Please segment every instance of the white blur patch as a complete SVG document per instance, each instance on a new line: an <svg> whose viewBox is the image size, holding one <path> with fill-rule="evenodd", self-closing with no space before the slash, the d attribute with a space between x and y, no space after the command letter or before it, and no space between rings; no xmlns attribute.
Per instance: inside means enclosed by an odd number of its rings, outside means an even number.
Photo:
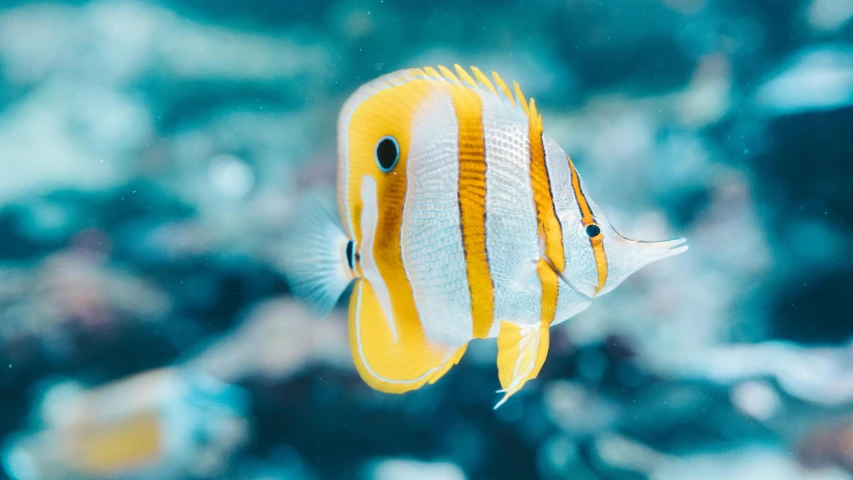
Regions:
<svg viewBox="0 0 853 480"><path fill-rule="evenodd" d="M749 446L738 450L718 453L701 453L687 455L679 459L666 462L647 477L651 480L717 480L721 479L732 480L849 480L849 475L840 469L832 468L808 469L799 464L790 452L766 446Z"/></svg>
<svg viewBox="0 0 853 480"><path fill-rule="evenodd" d="M416 480L465 480L466 476L461 468L453 463L443 462L427 462L410 459L401 459L390 458L375 461L367 471L371 472L365 477L372 480L395 480L399 479Z"/></svg>
<svg viewBox="0 0 853 480"><path fill-rule="evenodd" d="M782 406L779 396L776 391L768 382L755 380L743 382L733 387L730 393L731 399L735 407L742 413L757 420L763 421L771 418L779 411Z"/></svg>
<svg viewBox="0 0 853 480"><path fill-rule="evenodd" d="M23 449L16 447L11 447L3 456L2 462L7 473L13 478L21 480L35 480L39 478L43 478L42 473L38 467L33 455Z"/></svg>
<svg viewBox="0 0 853 480"><path fill-rule="evenodd" d="M84 407L83 403L84 395L84 390L81 385L73 381L63 381L50 387L45 394L40 406L39 413L41 420L47 425L54 427L65 427L72 424L84 416Z"/></svg>
<svg viewBox="0 0 853 480"><path fill-rule="evenodd" d="M252 190L255 184L255 176L251 169L245 162L234 156L226 154L220 154L210 160L209 175L210 181L212 185L221 196L231 199L238 200L244 199Z"/></svg>
<svg viewBox="0 0 853 480"><path fill-rule="evenodd" d="M853 0L813 0L807 7L805 11L805 17L807 22L812 29L818 32L827 33L836 31L848 23L853 16Z"/></svg>
<svg viewBox="0 0 853 480"><path fill-rule="evenodd" d="M792 59L766 83L759 88L756 97L756 102L761 109L770 114L788 114L814 110L830 110L853 105L853 51L848 47L833 45L824 46L805 50Z"/></svg>

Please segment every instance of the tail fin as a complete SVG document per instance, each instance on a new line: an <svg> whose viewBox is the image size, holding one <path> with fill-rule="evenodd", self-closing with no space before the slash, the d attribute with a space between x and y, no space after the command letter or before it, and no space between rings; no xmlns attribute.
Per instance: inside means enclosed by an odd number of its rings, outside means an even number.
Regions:
<svg viewBox="0 0 853 480"><path fill-rule="evenodd" d="M312 194L299 203L296 210L298 216L289 227L285 237L285 246L283 258L284 273L290 287L295 296L317 315L324 316L333 309L341 295L353 279L347 256L349 240L341 229L337 214L332 206L318 195Z"/></svg>

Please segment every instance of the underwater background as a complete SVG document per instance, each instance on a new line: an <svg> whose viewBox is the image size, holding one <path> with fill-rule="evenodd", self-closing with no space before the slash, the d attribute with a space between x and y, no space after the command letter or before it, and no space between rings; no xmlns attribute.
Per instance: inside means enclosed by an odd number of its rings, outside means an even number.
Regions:
<svg viewBox="0 0 853 480"><path fill-rule="evenodd" d="M853 474L853 0L374 0L133 0L43 1L1 0L0 5L0 436L4 479L323 479L842 480ZM305 195L318 190L332 196L336 157L336 117L343 100L362 83L398 68L455 63L474 65L519 83L543 113L545 132L570 154L596 200L623 234L638 239L688 238L689 252L645 268L582 314L552 329L550 354L538 377L497 411L495 341L474 341L460 364L436 384L398 397L371 390L354 371L346 337L345 302L328 318L314 319L291 297L281 269L284 231Z"/></svg>

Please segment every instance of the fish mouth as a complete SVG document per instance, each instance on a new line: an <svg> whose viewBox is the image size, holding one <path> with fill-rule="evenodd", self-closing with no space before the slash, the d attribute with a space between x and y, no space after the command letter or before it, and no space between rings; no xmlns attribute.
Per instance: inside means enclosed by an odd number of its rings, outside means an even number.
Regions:
<svg viewBox="0 0 853 480"><path fill-rule="evenodd" d="M673 240L648 242L640 241L634 241L639 249L641 259L640 264L637 268L639 268L653 262L666 258L681 254L688 250L688 245L685 246L686 238L678 238Z"/></svg>

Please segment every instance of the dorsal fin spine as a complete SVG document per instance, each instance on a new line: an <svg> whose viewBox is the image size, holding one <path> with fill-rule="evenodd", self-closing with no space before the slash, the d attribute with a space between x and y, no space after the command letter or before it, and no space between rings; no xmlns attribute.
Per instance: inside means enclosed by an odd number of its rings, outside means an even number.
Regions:
<svg viewBox="0 0 853 480"><path fill-rule="evenodd" d="M510 101L515 107L516 101L512 95L510 90L506 84L503 80L497 73L493 71L492 74L495 81L498 86L504 94Z"/></svg>
<svg viewBox="0 0 853 480"><path fill-rule="evenodd" d="M434 77L438 79L443 79L443 78L440 73L433 68L434 67L427 66L423 68L423 69L427 76L432 77Z"/></svg>
<svg viewBox="0 0 853 480"><path fill-rule="evenodd" d="M542 118L537 109L534 98L531 98L529 104L529 113L528 113L530 121L530 125L537 127L540 131L542 128Z"/></svg>
<svg viewBox="0 0 853 480"><path fill-rule="evenodd" d="M462 68L459 64L455 64L454 67L459 78L466 83L472 87L477 89L478 85L477 82L473 79L467 71Z"/></svg>
<svg viewBox="0 0 853 480"><path fill-rule="evenodd" d="M476 66L470 66L475 78L495 95L498 96L498 92L490 81L487 76L485 76Z"/></svg>
<svg viewBox="0 0 853 480"><path fill-rule="evenodd" d="M452 82L457 84L461 84L462 83L450 70L445 67L439 64L438 68L442 75L443 76L448 80Z"/></svg>
<svg viewBox="0 0 853 480"><path fill-rule="evenodd" d="M513 82L514 91L519 105L521 106L525 113L529 115L529 108L526 100L517 82Z"/></svg>

